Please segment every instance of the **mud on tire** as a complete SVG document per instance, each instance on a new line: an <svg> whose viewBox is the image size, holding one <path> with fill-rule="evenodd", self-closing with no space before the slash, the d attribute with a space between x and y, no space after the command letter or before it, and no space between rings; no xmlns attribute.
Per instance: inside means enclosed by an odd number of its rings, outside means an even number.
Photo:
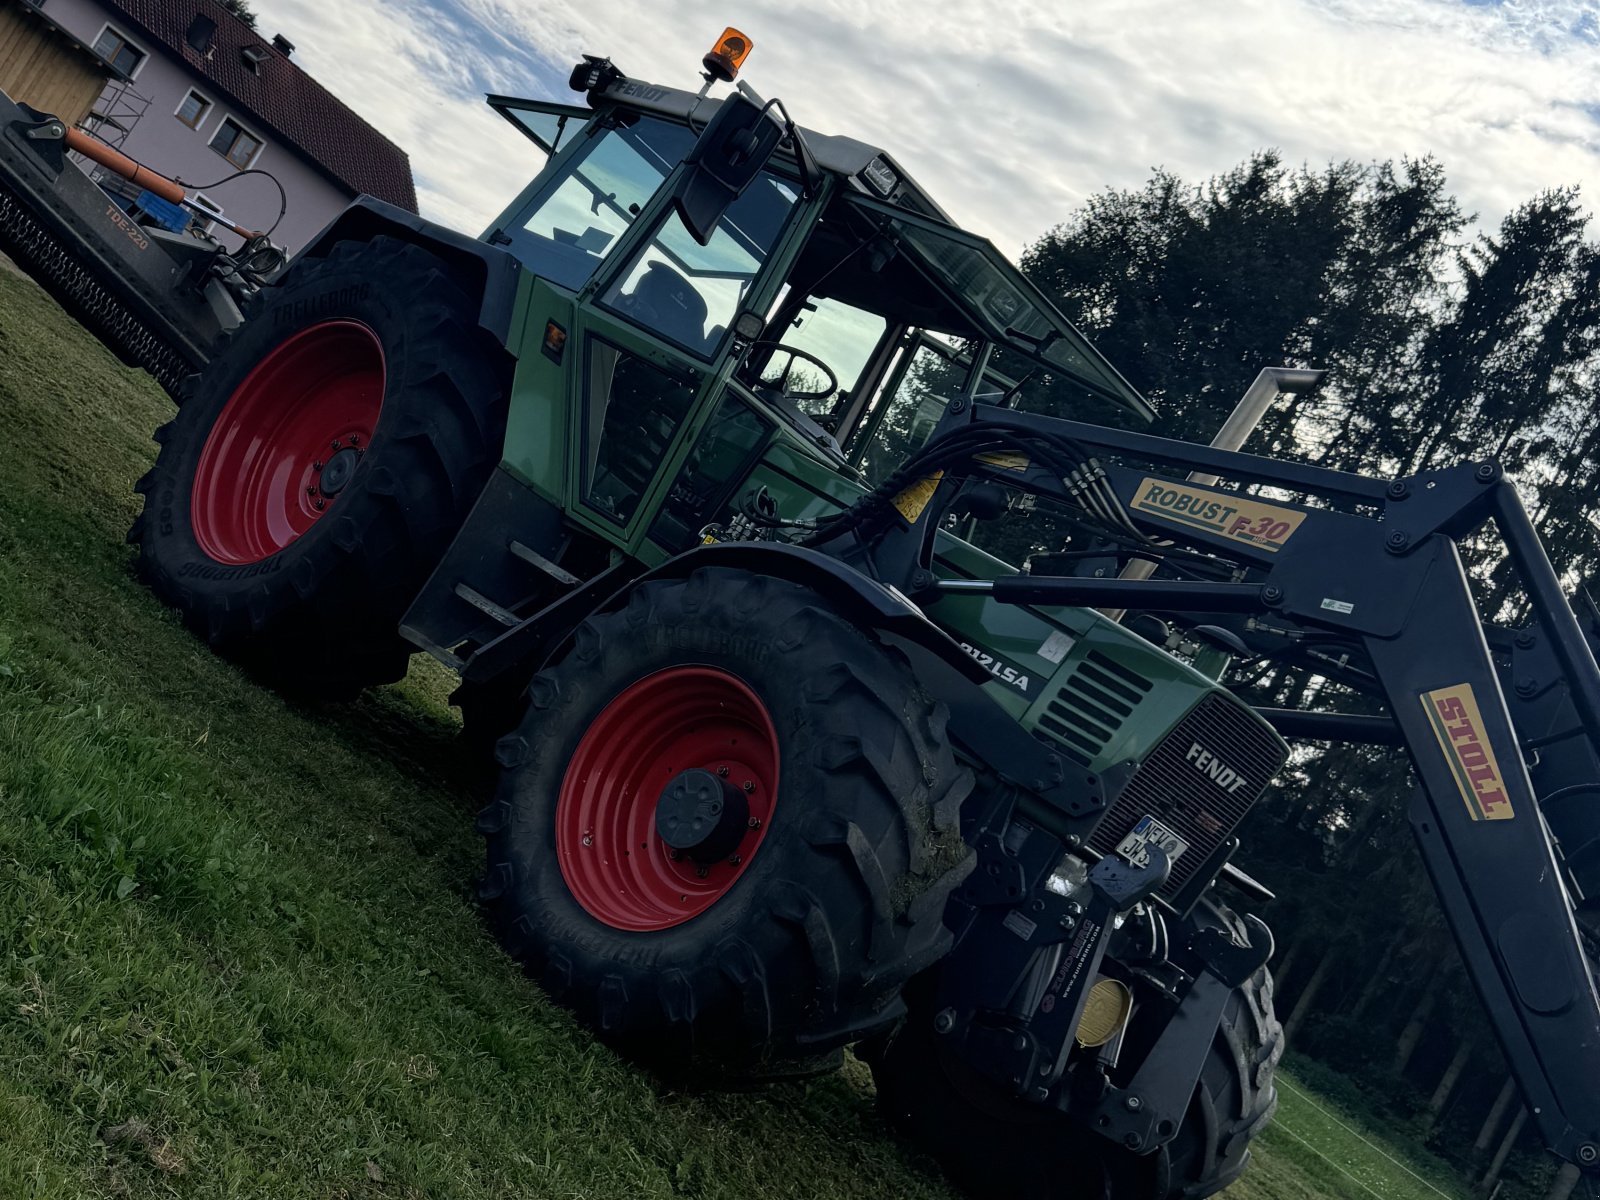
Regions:
<svg viewBox="0 0 1600 1200"><path fill-rule="evenodd" d="M708 1083L800 1073L830 1065L840 1047L899 1018L901 985L945 954L951 938L942 921L946 898L971 869L972 855L959 836L959 808L972 787L971 773L956 764L945 735L946 712L918 686L905 662L800 585L734 570L705 567L686 579L645 582L617 610L594 616L580 628L563 658L533 679L523 724L497 746L503 772L495 799L479 817L489 856L482 897L504 945L548 991L607 1039L670 1074ZM661 929L619 929L603 902L580 901L564 875L562 856L593 853L597 846L562 844L558 810L570 763L587 731L628 689L665 671L705 668L746 686L771 718L779 781L770 826L736 879L699 915ZM668 853L653 843L632 853Z"/></svg>
<svg viewBox="0 0 1600 1200"><path fill-rule="evenodd" d="M128 536L139 548L139 575L211 646L275 686L313 696L341 696L403 676L411 648L395 632L400 618L454 536L501 454L510 360L476 323L477 305L441 260L418 246L381 236L369 242L339 242L327 257L298 264L283 285L263 292L243 325L218 351L207 370L190 382L182 409L155 436L160 448L156 466L136 485L145 505ZM237 433L239 408L226 415L256 369L297 338L317 337L319 329L367 330L381 353L381 407L366 445L347 457L342 487L321 510L299 509L294 519L310 525L282 544L283 510L302 498L299 477L264 502L244 475L230 498L228 476L212 468L207 491L221 508L200 510L195 481L214 431ZM315 431L317 404L308 401L306 419ZM256 524L239 533L228 521ZM274 420L270 396L260 409ZM231 504L246 516L230 518Z"/></svg>

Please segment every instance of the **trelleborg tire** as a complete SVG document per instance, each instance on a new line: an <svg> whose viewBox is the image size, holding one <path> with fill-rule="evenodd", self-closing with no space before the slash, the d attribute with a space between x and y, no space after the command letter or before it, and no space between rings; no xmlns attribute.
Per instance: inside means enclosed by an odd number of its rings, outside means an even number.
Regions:
<svg viewBox="0 0 1600 1200"><path fill-rule="evenodd" d="M155 434L160 447L156 465L135 487L146 499L128 540L138 544L140 576L211 646L275 686L308 696L339 697L403 676L411 648L397 634L398 621L455 535L501 454L506 418L508 357L476 323L477 306L441 260L421 247L383 237L337 244L327 257L300 264L282 286L264 291L241 327L193 382L178 415Z"/></svg>
<svg viewBox="0 0 1600 1200"><path fill-rule="evenodd" d="M1273 1014L1271 976L1264 968L1231 994L1184 1119L1174 1139L1156 1153L1139 1157L1051 1110L1019 1100L969 1069L946 1050L934 1030L933 979L916 981L907 1022L872 1061L880 1107L890 1125L937 1160L957 1183L979 1200L1199 1200L1217 1193L1237 1179L1249 1161L1249 1145L1270 1120L1278 1102L1272 1076L1283 1049L1282 1028ZM1243 938L1245 930L1237 915L1209 897L1196 906L1185 928L1221 928Z"/></svg>
<svg viewBox="0 0 1600 1200"><path fill-rule="evenodd" d="M837 1048L885 1027L901 1015L900 987L948 951L945 899L971 869L972 854L959 835L959 811L973 778L954 758L945 734L946 711L920 688L905 661L803 586L735 570L705 567L687 578L643 583L618 608L587 620L559 661L533 678L523 724L496 749L503 772L495 799L479 817L489 855L482 896L504 945L549 992L608 1040L670 1075L714 1083L802 1073L836 1061Z"/></svg>

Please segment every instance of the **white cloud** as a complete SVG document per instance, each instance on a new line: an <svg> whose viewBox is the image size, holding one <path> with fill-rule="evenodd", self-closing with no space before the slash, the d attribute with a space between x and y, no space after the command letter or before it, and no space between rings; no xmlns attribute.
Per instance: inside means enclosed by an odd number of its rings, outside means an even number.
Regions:
<svg viewBox="0 0 1600 1200"><path fill-rule="evenodd" d="M744 76L761 93L781 96L802 125L881 144L925 184L957 220L987 234L1012 254L1101 188L1136 186L1159 164L1196 180L1230 167L1258 148L1276 145L1292 163L1436 154L1466 206L1490 223L1540 188L1593 181L1600 171L1600 5L1590 0L1518 0L1472 4L1443 0L1132 0L1025 0L1002 12L973 0L809 0L744 0L736 15L757 45ZM298 58L313 74L412 153L425 214L476 233L538 166L538 155L481 104L482 91L547 92L536 58L563 68L584 51L609 54L632 76L696 87L698 59L722 25L688 0L602 0L563 8L531 0L256 0L264 33L281 29L301 47Z"/></svg>

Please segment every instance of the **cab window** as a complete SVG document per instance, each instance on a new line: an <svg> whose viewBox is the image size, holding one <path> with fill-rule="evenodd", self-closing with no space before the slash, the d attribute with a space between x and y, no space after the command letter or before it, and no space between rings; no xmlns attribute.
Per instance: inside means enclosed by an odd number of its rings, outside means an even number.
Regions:
<svg viewBox="0 0 1600 1200"><path fill-rule="evenodd" d="M887 326L886 318L834 299L809 299L786 330L769 330L766 337L809 356L791 363L781 349L763 358L758 384L769 387L779 382L787 370L786 387L800 396L797 402L804 413L825 422L848 403ZM825 364L833 378L818 368L817 363Z"/></svg>
<svg viewBox="0 0 1600 1200"><path fill-rule="evenodd" d="M666 451L691 408L702 379L693 373L673 371L599 338L590 339L586 369L586 410L584 480L586 501L619 524L626 524L633 516L655 476Z"/></svg>
<svg viewBox="0 0 1600 1200"><path fill-rule="evenodd" d="M888 394L880 396L873 413L856 429L847 449L848 457L874 485L882 481L925 443L943 415L949 400L963 393L968 368L958 345L938 335L913 333L907 340L907 358L890 381Z"/></svg>
<svg viewBox="0 0 1600 1200"><path fill-rule="evenodd" d="M540 276L575 291L584 286L666 178L693 145L694 136L687 128L651 118L639 118L593 133L578 153L503 230L515 255Z"/></svg>
<svg viewBox="0 0 1600 1200"><path fill-rule="evenodd" d="M777 244L799 194L797 186L773 174L763 173L731 206L706 246L699 245L674 211L667 213L657 234L601 298L602 304L627 320L707 361L715 356L771 250Z"/></svg>

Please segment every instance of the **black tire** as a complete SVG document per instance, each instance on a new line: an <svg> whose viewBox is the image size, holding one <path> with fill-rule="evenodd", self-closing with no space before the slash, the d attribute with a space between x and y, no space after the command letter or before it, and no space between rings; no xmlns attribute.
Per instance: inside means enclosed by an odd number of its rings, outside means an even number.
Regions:
<svg viewBox="0 0 1600 1200"><path fill-rule="evenodd" d="M399 619L451 542L500 456L506 420L508 357L476 323L477 307L443 261L418 246L381 236L369 242L339 242L327 257L298 265L283 285L262 293L244 325L219 349L206 371L193 380L178 415L155 434L160 450L155 467L135 487L146 499L128 538L139 546L139 575L210 645L276 687L302 695L337 699L403 676L412 648L396 633ZM298 335L331 322L359 322L374 334L382 354L382 403L374 432L343 487L309 528L278 551L243 565L214 558L197 540L192 495L203 452L226 407L254 368Z"/></svg>
<svg viewBox="0 0 1600 1200"><path fill-rule="evenodd" d="M886 1122L938 1160L955 1182L980 1200L1201 1200L1235 1182L1249 1161L1249 1144L1270 1120L1278 1102L1271 1077L1283 1047L1282 1029L1273 1015L1270 974L1264 968L1231 995L1194 1096L1176 1138L1156 1154L1138 1156L1048 1110L1015 1099L949 1056L933 1029L932 980L917 981L908 1020L871 1063ZM1220 927L1243 937L1243 923L1223 905L1206 898L1190 917L1188 927Z"/></svg>
<svg viewBox="0 0 1600 1200"><path fill-rule="evenodd" d="M1284 1032L1274 1012L1272 975L1265 966L1231 994L1194 1098L1178 1134L1162 1153L1167 1161L1168 1197L1198 1200L1223 1190L1241 1175L1250 1161L1250 1145L1272 1119L1278 1103L1273 1077L1284 1048ZM1203 898L1190 917L1186 928L1206 927L1224 929L1241 942L1248 941L1248 932L1241 919L1229 908L1210 896Z"/></svg>
<svg viewBox="0 0 1600 1200"><path fill-rule="evenodd" d="M902 984L946 954L951 938L942 921L947 897L972 868L972 854L959 835L959 808L973 786L971 773L956 764L945 735L946 712L919 687L904 660L858 629L812 591L792 583L728 569L704 568L685 579L648 582L634 589L623 608L595 616L581 627L564 657L534 678L522 727L500 741L496 754L504 769L495 800L479 817L489 853L482 898L505 946L548 991L610 1042L679 1080L725 1083L806 1073L837 1062L838 1048L898 1020ZM560 865L558 796L582 737L612 700L658 672L696 666L735 678L766 707L778 745L777 808L743 872L705 912L667 928L630 932L598 918L573 894Z"/></svg>

